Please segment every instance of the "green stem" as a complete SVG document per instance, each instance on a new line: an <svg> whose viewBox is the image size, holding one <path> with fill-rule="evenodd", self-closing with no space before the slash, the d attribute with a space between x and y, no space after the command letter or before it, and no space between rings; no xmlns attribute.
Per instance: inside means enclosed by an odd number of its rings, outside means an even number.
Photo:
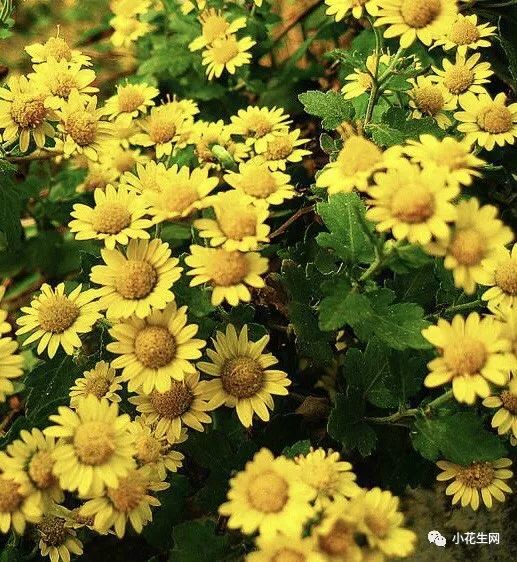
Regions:
<svg viewBox="0 0 517 562"><path fill-rule="evenodd" d="M393 255L397 250L399 246L399 242L395 242L392 247L385 252L382 250L380 251L375 259L369 267L363 273L359 278L359 282L364 282L370 278L379 271L383 269L386 264Z"/></svg>
<svg viewBox="0 0 517 562"><path fill-rule="evenodd" d="M391 75L394 68L398 62L400 58L405 51L405 49L401 47L400 46L398 50L392 59L389 65L384 72L379 78L378 80L379 84L381 84Z"/></svg>
<svg viewBox="0 0 517 562"><path fill-rule="evenodd" d="M433 410L446 403L453 397L453 391L449 390L432 401L427 404L423 409L423 411L426 416L430 414L432 410Z"/></svg>
<svg viewBox="0 0 517 562"><path fill-rule="evenodd" d="M374 32L375 38L375 64L374 71L372 74L372 84L364 121L364 127L366 127L370 121L377 101L379 86L378 75L382 44L382 37L378 29L374 25L373 19L368 15L368 20Z"/></svg>
<svg viewBox="0 0 517 562"><path fill-rule="evenodd" d="M157 223L155 227L155 231L154 238L159 239L161 235L162 223L160 222L161 223Z"/></svg>
<svg viewBox="0 0 517 562"><path fill-rule="evenodd" d="M483 300L478 299L478 300L473 301L459 305L452 306L445 309L442 314L449 314L463 311L473 309L471 308L476 308L484 304Z"/></svg>

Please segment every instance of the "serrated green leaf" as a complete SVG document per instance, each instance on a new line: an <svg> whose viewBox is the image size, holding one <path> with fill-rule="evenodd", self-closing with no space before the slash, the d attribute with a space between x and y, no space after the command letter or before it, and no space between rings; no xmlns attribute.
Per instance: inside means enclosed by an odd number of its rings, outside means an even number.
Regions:
<svg viewBox="0 0 517 562"><path fill-rule="evenodd" d="M230 547L228 535L224 534L218 534L216 525L214 521L207 519L199 520L187 521L175 526L173 530L174 547L170 553L169 562L198 562L202 560L206 562L216 562L224 560L227 557Z"/></svg>
<svg viewBox="0 0 517 562"><path fill-rule="evenodd" d="M343 318L347 313L346 307L347 298L351 289L351 284L347 279L341 278L337 278L323 284L322 288L325 295L319 305L319 326L322 330L326 331L339 330L343 325Z"/></svg>
<svg viewBox="0 0 517 562"><path fill-rule="evenodd" d="M310 114L321 118L323 128L330 130L336 129L342 122L351 120L354 115L352 104L346 100L341 94L333 91L324 92L316 91L308 91L298 96L299 100L304 106L305 111Z"/></svg>

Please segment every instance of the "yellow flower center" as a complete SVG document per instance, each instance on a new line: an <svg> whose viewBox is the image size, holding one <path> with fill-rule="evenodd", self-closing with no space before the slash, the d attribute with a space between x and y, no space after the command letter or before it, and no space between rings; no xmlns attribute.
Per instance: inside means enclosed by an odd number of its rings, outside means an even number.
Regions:
<svg viewBox="0 0 517 562"><path fill-rule="evenodd" d="M47 332L58 333L62 333L72 326L76 319L79 317L80 311L79 307L65 296L54 296L43 302L40 306L38 314L38 318L41 329Z"/></svg>
<svg viewBox="0 0 517 562"><path fill-rule="evenodd" d="M289 136L285 135L286 136L277 136L272 138L268 143L266 152L263 155L265 159L273 161L286 159L293 151L294 146L292 141Z"/></svg>
<svg viewBox="0 0 517 562"><path fill-rule="evenodd" d="M393 215L400 220L407 223L415 224L424 222L434 214L434 200L433 196L425 186L421 185L409 185L396 191L393 196L391 202L391 207Z"/></svg>
<svg viewBox="0 0 517 562"><path fill-rule="evenodd" d="M111 385L111 383L109 379L103 376L94 376L86 379L84 386L84 391L85 395L93 395L100 399L101 398L105 397L109 390Z"/></svg>
<svg viewBox="0 0 517 562"><path fill-rule="evenodd" d="M365 516L365 522L366 524L373 534L379 538L384 538L388 533L390 529L390 524L386 517L379 513L370 513Z"/></svg>
<svg viewBox="0 0 517 562"><path fill-rule="evenodd" d="M373 84L373 82L372 78L369 73L358 72L356 73L357 77L357 83L363 88L368 91L370 90Z"/></svg>
<svg viewBox="0 0 517 562"><path fill-rule="evenodd" d="M150 119L148 131L151 141L156 144L164 144L170 142L176 135L177 128L175 119L168 117L161 112L159 112Z"/></svg>
<svg viewBox="0 0 517 562"><path fill-rule="evenodd" d="M23 501L23 497L19 492L19 485L12 480L0 475L0 514L13 513L17 511Z"/></svg>
<svg viewBox="0 0 517 562"><path fill-rule="evenodd" d="M181 184L174 185L172 189L167 189L163 194L164 207L169 211L179 213L183 213L192 205L199 200L199 195L195 187L189 183Z"/></svg>
<svg viewBox="0 0 517 562"><path fill-rule="evenodd" d="M103 170L90 170L84 182L84 190L87 192L91 192L98 188L104 190L109 182L110 183L113 179L107 171Z"/></svg>
<svg viewBox="0 0 517 562"><path fill-rule="evenodd" d="M468 228L469 229L458 230L454 235L450 248L450 252L460 264L468 266L473 266L479 263L485 254L486 245L483 237L477 230Z"/></svg>
<svg viewBox="0 0 517 562"><path fill-rule="evenodd" d="M248 117L247 125L247 129L248 135L257 138L261 138L272 131L273 127L272 123L266 117L261 114L256 114Z"/></svg>
<svg viewBox="0 0 517 562"><path fill-rule="evenodd" d="M69 73L64 73L59 75L55 76L51 83L50 88L51 93L54 95L64 99L68 98L73 88L79 88L76 80L74 76Z"/></svg>
<svg viewBox="0 0 517 562"><path fill-rule="evenodd" d="M517 416L517 395L508 390L504 390L500 395L501 400L503 408L509 411L512 415Z"/></svg>
<svg viewBox="0 0 517 562"><path fill-rule="evenodd" d="M244 254L237 252L228 252L224 250L215 250L209 267L210 271L210 276L216 286L222 286L226 287L236 285L243 281L249 271L248 263Z"/></svg>
<svg viewBox="0 0 517 562"><path fill-rule="evenodd" d="M301 553L290 548L283 548L278 551L275 554L272 558L270 562L306 562L307 559L304 554Z"/></svg>
<svg viewBox="0 0 517 562"><path fill-rule="evenodd" d="M169 419L174 419L181 416L189 410L194 400L194 395L190 387L183 382L173 381L170 390L164 393L160 393L156 391L152 392L149 399L153 408L161 417Z"/></svg>
<svg viewBox="0 0 517 562"><path fill-rule="evenodd" d="M59 61L63 59L70 61L72 57L72 51L69 46L65 40L59 37L50 37L44 45L44 47L47 57L48 58L52 57Z"/></svg>
<svg viewBox="0 0 517 562"><path fill-rule="evenodd" d="M97 133L98 121L97 117L88 111L80 110L72 113L67 117L64 126L66 133L70 135L77 145L81 146L81 147L90 145L95 141Z"/></svg>
<svg viewBox="0 0 517 562"><path fill-rule="evenodd" d="M409 27L419 29L423 28L433 22L440 13L441 9L441 5L440 0L403 0L401 7L401 14L404 21Z"/></svg>
<svg viewBox="0 0 517 562"><path fill-rule="evenodd" d="M468 89L473 83L475 76L473 71L465 65L454 65L448 69L445 73L443 81L445 87L454 95L460 94L468 90Z"/></svg>
<svg viewBox="0 0 517 562"><path fill-rule="evenodd" d="M31 457L27 470L30 478L37 488L42 489L46 489L52 486L56 483L56 478L53 476L52 471L54 463L51 453L48 451L38 451Z"/></svg>
<svg viewBox="0 0 517 562"><path fill-rule="evenodd" d="M65 526L65 520L54 516L46 515L43 519L37 526L39 532L43 541L47 546L54 547L58 547L64 544L69 535L69 534Z"/></svg>
<svg viewBox="0 0 517 562"><path fill-rule="evenodd" d="M248 210L244 207L236 209L227 209L221 208L216 211L218 221L221 229L227 238L234 240L241 240L247 236L254 236L256 232L257 219L256 214L253 210Z"/></svg>
<svg viewBox="0 0 517 562"><path fill-rule="evenodd" d="M230 61L234 58L239 54L239 48L237 39L233 35L223 39L219 40L212 46L211 51L212 58L215 64L224 65Z"/></svg>
<svg viewBox="0 0 517 562"><path fill-rule="evenodd" d="M130 151L120 151L113 159L113 165L117 171L121 174L128 171L132 170L136 162L134 154Z"/></svg>
<svg viewBox="0 0 517 562"><path fill-rule="evenodd" d="M127 514L137 508L141 501L145 498L147 491L147 481L138 472L134 471L129 475L119 480L119 486L116 488L107 488L107 495L113 505L117 511Z"/></svg>
<svg viewBox="0 0 517 562"><path fill-rule="evenodd" d="M116 280L115 285L118 292L126 299L141 299L146 297L151 293L155 286L158 279L158 275L156 269L150 264L142 260L127 260L127 261Z"/></svg>
<svg viewBox="0 0 517 562"><path fill-rule="evenodd" d="M117 234L130 225L131 221L131 215L126 206L120 203L107 201L98 205L94 209L92 225L94 230L99 233L106 234Z"/></svg>
<svg viewBox="0 0 517 562"><path fill-rule="evenodd" d="M513 122L513 118L509 109L503 105L495 103L491 103L484 106L480 111L477 117L477 122L480 128L483 130L493 134L498 134L507 132L511 129Z"/></svg>
<svg viewBox="0 0 517 562"><path fill-rule="evenodd" d="M176 357L177 346L176 341L173 335L166 327L160 326L147 326L138 333L135 339L134 347L136 356L141 363L150 369L158 369L170 364L172 360Z"/></svg>
<svg viewBox="0 0 517 562"><path fill-rule="evenodd" d="M466 336L462 337L458 337L455 342L444 348L443 353L444 360L448 368L456 375L462 375L464 374L473 375L477 373L484 367L487 357L487 351L485 346L482 341Z"/></svg>
<svg viewBox="0 0 517 562"><path fill-rule="evenodd" d="M486 462L481 462L477 463L474 463L467 467L464 467L460 469L456 476L456 480L458 480L470 488L481 489L488 487L493 482L495 475L494 469L490 463Z"/></svg>
<svg viewBox="0 0 517 562"><path fill-rule="evenodd" d="M468 45L477 41L480 37L479 31L474 23L464 18L462 18L454 23L448 35L449 40L457 45Z"/></svg>
<svg viewBox="0 0 517 562"><path fill-rule="evenodd" d="M249 398L253 396L263 387L264 381L264 375L263 370L259 363L254 359L245 356L241 356L226 361L221 370L221 381L223 388L227 393L240 399Z"/></svg>
<svg viewBox="0 0 517 562"><path fill-rule="evenodd" d="M136 455L139 461L140 461L144 464L154 463L160 458L162 447L160 441L156 438L151 435L144 435L136 440Z"/></svg>
<svg viewBox="0 0 517 562"><path fill-rule="evenodd" d="M285 479L273 470L266 470L255 477L249 484L247 492L249 502L255 510L264 513L278 513L283 509L288 500L288 496L289 486Z"/></svg>
<svg viewBox="0 0 517 562"><path fill-rule="evenodd" d="M463 146L457 143L449 143L447 144L440 144L433 150L432 159L438 164L447 166L451 170L458 170L468 166L467 159L468 155Z"/></svg>
<svg viewBox="0 0 517 562"><path fill-rule="evenodd" d="M507 294L513 296L517 296L517 261L510 258L499 264L495 272L495 279L496 285L502 289Z"/></svg>
<svg viewBox="0 0 517 562"><path fill-rule="evenodd" d="M364 138L359 136L351 136L346 142L338 157L337 162L340 170L347 176L354 176L357 172L361 172L369 170L381 161L382 157L382 152L375 144Z"/></svg>
<svg viewBox="0 0 517 562"><path fill-rule="evenodd" d="M414 88L413 95L415 104L422 113L433 116L437 114L444 106L444 100L443 95L439 87L435 85L428 84L428 85L421 86Z"/></svg>
<svg viewBox="0 0 517 562"><path fill-rule="evenodd" d="M328 534L319 536L319 546L322 551L332 556L337 556L341 555L345 558L350 551L357 546L354 537L356 530L355 526L340 519L338 519L334 524Z"/></svg>
<svg viewBox="0 0 517 562"><path fill-rule="evenodd" d="M10 112L13 121L20 127L24 129L35 128L42 124L48 112L44 105L44 98L37 94L21 94L14 99L11 105Z"/></svg>
<svg viewBox="0 0 517 562"><path fill-rule="evenodd" d="M227 21L224 16L215 13L210 15L210 16L203 20L202 29L203 36L206 40L208 44L212 43L216 39L225 35L229 25Z"/></svg>
<svg viewBox="0 0 517 562"><path fill-rule="evenodd" d="M76 453L81 463L92 466L99 466L105 463L109 460L116 449L112 426L106 423L99 421L90 421L82 424L76 429L73 442Z"/></svg>
<svg viewBox="0 0 517 562"><path fill-rule="evenodd" d="M145 96L141 88L137 85L129 84L118 90L118 105L121 113L131 113L137 110L145 101Z"/></svg>
<svg viewBox="0 0 517 562"><path fill-rule="evenodd" d="M273 174L268 170L256 168L253 171L242 176L242 180L241 187L245 193L253 197L265 199L277 190L277 185Z"/></svg>

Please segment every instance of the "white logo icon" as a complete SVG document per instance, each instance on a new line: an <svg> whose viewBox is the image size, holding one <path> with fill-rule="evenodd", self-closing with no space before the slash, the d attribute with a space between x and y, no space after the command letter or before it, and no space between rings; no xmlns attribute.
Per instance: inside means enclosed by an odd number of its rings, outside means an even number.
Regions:
<svg viewBox="0 0 517 562"><path fill-rule="evenodd" d="M438 531L434 530L433 530L428 533L428 542L433 543L437 546L441 547L445 547L447 542L445 537Z"/></svg>

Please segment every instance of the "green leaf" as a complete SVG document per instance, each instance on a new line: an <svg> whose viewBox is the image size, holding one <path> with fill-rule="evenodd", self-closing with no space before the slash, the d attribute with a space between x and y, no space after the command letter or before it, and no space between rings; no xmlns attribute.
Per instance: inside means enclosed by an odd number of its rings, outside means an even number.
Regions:
<svg viewBox="0 0 517 562"><path fill-rule="evenodd" d="M183 522L173 528L174 547L170 553L169 562L197 562L201 561L208 562L216 562L224 560L227 556L230 548L229 539L227 534L217 534L217 528L214 521L207 519L202 519Z"/></svg>
<svg viewBox="0 0 517 562"><path fill-rule="evenodd" d="M336 129L343 121L349 121L353 118L354 114L352 105L339 93L332 91L325 92L315 91L309 91L297 96L304 106L305 111L310 114L321 118L323 128L330 130Z"/></svg>
<svg viewBox="0 0 517 562"><path fill-rule="evenodd" d="M347 313L346 307L347 297L351 289L351 284L346 278L336 278L323 284L322 289L326 295L319 304L319 326L322 330L326 331L339 330L343 325L343 318Z"/></svg>
<svg viewBox="0 0 517 562"><path fill-rule="evenodd" d="M0 231L4 236L8 247L12 248L20 245L22 232L20 217L23 206L23 195L13 181L11 171L9 170L0 172Z"/></svg>
<svg viewBox="0 0 517 562"><path fill-rule="evenodd" d="M285 457L289 458L293 458L299 455L306 455L309 453L311 445L310 440L302 440L304 441L299 441L288 447L285 447L282 453Z"/></svg>

